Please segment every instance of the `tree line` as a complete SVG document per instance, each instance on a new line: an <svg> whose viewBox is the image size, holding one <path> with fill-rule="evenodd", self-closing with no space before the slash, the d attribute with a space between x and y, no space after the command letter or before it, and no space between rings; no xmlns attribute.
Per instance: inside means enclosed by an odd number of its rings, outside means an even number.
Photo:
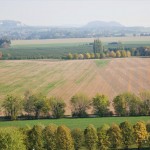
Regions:
<svg viewBox="0 0 150 150"><path fill-rule="evenodd" d="M76 128L71 130L67 127L65 125L57 126L53 124L47 126L39 125L35 125L31 128L32 127L27 126L23 128L15 128L11 127L7 128L0 128L0 150L14 150L18 149L25 150L79 150L85 148L88 150L101 150L116 149L114 150L121 149L129 150L132 147L143 150L147 148L147 150L150 148L150 121L146 125L143 121L139 121L133 125L130 122L126 121L119 124L119 125L113 123L110 127L107 123L97 129L91 124L83 130Z"/></svg>
<svg viewBox="0 0 150 150"><path fill-rule="evenodd" d="M109 43L107 44L112 44L114 45L115 43L115 48L108 48L108 49L105 47L100 39L95 39L93 43L91 43L93 46L93 52L91 53L81 53L79 54L75 53L77 54L68 53L65 58L68 59L94 59L111 58L121 58L135 56L150 56L150 47L146 46L148 47L143 47L133 48L129 49L131 48L124 48L124 45L120 42L115 42Z"/></svg>
<svg viewBox="0 0 150 150"><path fill-rule="evenodd" d="M89 98L86 94L82 93L78 93L73 96L70 100L71 112L72 117L81 117L81 118L89 116L88 112L89 108L95 116L99 116L99 117L116 115L119 116L131 116L150 115L150 91L142 91L137 95L133 93L128 92L122 93L118 95L113 99L112 103L114 110L114 112L110 110L110 101L108 97L106 95L102 94L96 94L93 98ZM3 111L6 117L6 119L15 120L19 117L22 118L29 119L50 118L60 118L64 117L65 112L66 104L62 98L60 97L52 97L48 98L44 95L42 94L34 94L30 91L26 91L23 98L19 97L20 96L9 95L4 99L1 108Z"/></svg>

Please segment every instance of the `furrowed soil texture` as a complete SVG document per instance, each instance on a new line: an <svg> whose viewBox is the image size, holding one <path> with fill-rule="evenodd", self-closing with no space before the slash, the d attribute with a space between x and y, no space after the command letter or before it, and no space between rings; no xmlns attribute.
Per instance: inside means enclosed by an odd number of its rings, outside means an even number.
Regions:
<svg viewBox="0 0 150 150"><path fill-rule="evenodd" d="M150 58L117 58L115 59L89 60L73 60L63 61L41 60L30 60L0 61L0 96L1 102L7 94L19 94L23 96L23 94L26 90L30 90L34 92L39 92L48 96L46 97L55 96L62 97L67 104L66 114L70 114L70 103L69 101L73 95L79 92L82 92L86 94L91 98L97 94L95 93L101 93L105 94L109 96L110 102L118 94L128 91L133 92L137 94L143 90L150 90Z"/></svg>

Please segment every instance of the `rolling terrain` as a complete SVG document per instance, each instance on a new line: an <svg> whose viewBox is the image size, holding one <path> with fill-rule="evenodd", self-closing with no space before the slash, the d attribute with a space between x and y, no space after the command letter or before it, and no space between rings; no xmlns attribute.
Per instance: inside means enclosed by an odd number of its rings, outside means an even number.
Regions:
<svg viewBox="0 0 150 150"><path fill-rule="evenodd" d="M150 90L150 71L149 67L150 63L150 58L121 58L119 59L114 59L92 60L72 60L68 61L40 60L18 60L14 61L8 60L4 61L0 61L0 97L2 102L4 97L8 94L18 94L22 95L27 90L31 90L34 92L40 92L44 94L48 97L53 96L59 96L63 98L68 105L68 109L69 107L69 100L75 93L79 92L83 92L87 94L91 98L97 93L101 93L105 94L109 96L110 101L118 94L122 92L129 91L133 92L137 94L143 90ZM70 114L70 109L67 110L66 114Z"/></svg>

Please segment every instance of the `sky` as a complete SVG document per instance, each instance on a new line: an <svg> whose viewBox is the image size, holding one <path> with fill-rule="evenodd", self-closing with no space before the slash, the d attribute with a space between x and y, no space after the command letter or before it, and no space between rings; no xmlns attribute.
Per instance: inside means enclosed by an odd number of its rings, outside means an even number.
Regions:
<svg viewBox="0 0 150 150"><path fill-rule="evenodd" d="M150 0L0 0L0 20L14 20L23 22L24 24L31 25L52 26L75 25L84 25L91 21L108 21L106 22L112 21L116 21L126 26L141 26L150 27Z"/></svg>

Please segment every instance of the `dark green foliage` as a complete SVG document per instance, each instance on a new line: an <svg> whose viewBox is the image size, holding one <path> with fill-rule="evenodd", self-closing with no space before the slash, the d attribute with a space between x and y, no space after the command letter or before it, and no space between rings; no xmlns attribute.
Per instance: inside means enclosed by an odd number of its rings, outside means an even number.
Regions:
<svg viewBox="0 0 150 150"><path fill-rule="evenodd" d="M117 96L113 99L113 105L115 110L117 114L121 116L125 116L128 115L128 109L127 111L128 106L127 101L124 96L125 95L121 94Z"/></svg>
<svg viewBox="0 0 150 150"><path fill-rule="evenodd" d="M73 139L74 145L75 150L79 150L82 146L84 141L84 136L83 132L80 128L76 128L72 130L71 134Z"/></svg>
<svg viewBox="0 0 150 150"><path fill-rule="evenodd" d="M16 96L10 95L8 95L4 101L2 105L2 106L4 109L6 113L6 116L9 116L11 120L16 120L18 116L21 111L23 106L23 102L22 102L21 98L20 98Z"/></svg>
<svg viewBox="0 0 150 150"><path fill-rule="evenodd" d="M34 150L32 149L39 150L44 150L44 143L42 135L43 130L42 126L36 125L34 126L33 127L30 131L29 130L27 137L28 135L28 140L29 146L28 144L29 150Z"/></svg>
<svg viewBox="0 0 150 150"><path fill-rule="evenodd" d="M105 124L106 125L104 125L101 127L97 129L98 142L98 146L99 150L107 150L108 149L110 145L108 133L107 133L110 127L109 126Z"/></svg>
<svg viewBox="0 0 150 150"><path fill-rule="evenodd" d="M85 143L87 149L90 150L94 150L96 148L98 139L97 134L97 132L94 126L93 125L89 125L84 131Z"/></svg>
<svg viewBox="0 0 150 150"><path fill-rule="evenodd" d="M109 129L108 131L109 141L112 148L115 148L119 147L122 143L122 138L121 131L118 125L117 124L113 124Z"/></svg>
<svg viewBox="0 0 150 150"><path fill-rule="evenodd" d="M99 53L99 54L103 52L103 47L102 43L99 39L95 39L93 45L93 51L95 54L98 53Z"/></svg>
<svg viewBox="0 0 150 150"><path fill-rule="evenodd" d="M141 108L141 113L144 115L150 115L150 91L143 91L139 93L140 97L142 101Z"/></svg>
<svg viewBox="0 0 150 150"><path fill-rule="evenodd" d="M3 54L3 59L54 59L60 59L64 57L66 58L66 56L68 53L77 54L75 53L82 54L88 52L92 52L92 46L83 44L72 44L66 43L68 44L55 44L57 45L51 44L47 44L35 45L37 44L29 45L25 45L11 46L11 48L5 49L1 49L1 51Z"/></svg>
<svg viewBox="0 0 150 150"><path fill-rule="evenodd" d="M150 123L149 121L146 125L147 132L149 132L150 134Z"/></svg>
<svg viewBox="0 0 150 150"><path fill-rule="evenodd" d="M66 105L62 99L58 97L52 97L49 99L50 103L50 104L52 115L54 118L60 118L64 116L65 110Z"/></svg>
<svg viewBox="0 0 150 150"><path fill-rule="evenodd" d="M19 149L24 150L26 150L26 145L25 147L26 142L24 145L24 136L18 129L14 128L0 128L0 150L21 150Z"/></svg>
<svg viewBox="0 0 150 150"><path fill-rule="evenodd" d="M121 133L122 135L122 139L123 145L124 145L127 150L129 146L133 143L134 137L133 132L134 134L133 126L127 121L123 122L120 124Z"/></svg>
<svg viewBox="0 0 150 150"><path fill-rule="evenodd" d="M57 127L56 125L49 125L48 127L47 125L43 131L44 146L45 149L48 150L57 150L57 139L56 135Z"/></svg>
<svg viewBox="0 0 150 150"><path fill-rule="evenodd" d="M94 113L98 115L99 116L103 116L107 115L109 110L108 109L109 105L109 101L107 96L98 94L93 98L93 101Z"/></svg>
<svg viewBox="0 0 150 150"><path fill-rule="evenodd" d="M45 113L49 111L50 107L46 99L46 97L41 94L31 94L27 93L29 94L25 96L24 109L28 114L29 117L33 112L35 114L35 118L37 119L39 118L41 113Z"/></svg>
<svg viewBox="0 0 150 150"><path fill-rule="evenodd" d="M73 140L71 134L70 129L63 125L64 126L59 126L57 129L57 149L60 150L74 150Z"/></svg>
<svg viewBox="0 0 150 150"><path fill-rule="evenodd" d="M10 46L11 42L9 39L3 38L1 39L0 40L0 48L8 48Z"/></svg>
<svg viewBox="0 0 150 150"><path fill-rule="evenodd" d="M141 99L139 97L132 93L126 92L128 93L123 93L115 97L113 101L114 108L117 114L121 115L122 116L130 115L132 116L139 115L141 112Z"/></svg>

